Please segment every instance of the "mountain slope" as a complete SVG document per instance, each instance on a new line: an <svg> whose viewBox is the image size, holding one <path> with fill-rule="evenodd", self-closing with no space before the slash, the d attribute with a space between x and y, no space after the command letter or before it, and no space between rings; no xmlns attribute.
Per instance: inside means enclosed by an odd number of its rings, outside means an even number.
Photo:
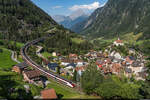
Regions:
<svg viewBox="0 0 150 100"><path fill-rule="evenodd" d="M25 43L28 41L30 41L43 36L47 35L51 33L55 33L55 36L51 37L49 37L44 40L49 42L43 43L41 43L45 46L43 47L48 49L46 51L54 49L58 51L62 51L66 53L83 51L83 52L91 48L93 46L85 40L80 36L76 34L75 34L69 30L66 29L60 25L59 25L47 14L35 5L29 0L0 0L0 40L4 41L5 42L1 44L4 45L5 45L6 48L12 49L16 47L15 44L17 42L15 42L11 45L10 46L10 41L17 41ZM19 48L16 49L19 50ZM83 42L78 42L81 41ZM87 45L88 43L88 47Z"/></svg>
<svg viewBox="0 0 150 100"><path fill-rule="evenodd" d="M22 42L24 42L33 38L35 38L39 36L45 31L49 28L57 26L56 22L47 14L35 5L29 0L0 0L0 38L2 38L12 40L16 40ZM43 30L44 29L46 30Z"/></svg>
<svg viewBox="0 0 150 100"><path fill-rule="evenodd" d="M99 11L101 8L97 9L86 19L73 25L71 28L72 31L79 33L86 28L87 28L87 26L91 25L96 18L97 15L96 15Z"/></svg>
<svg viewBox="0 0 150 100"><path fill-rule="evenodd" d="M109 0L105 6L101 8L99 8L91 15L87 21L81 23L83 24L78 24L79 27L81 25L80 29L81 34L82 34L93 37L93 38L98 37L104 36L107 37L109 36L110 37L116 36L118 34L128 33L132 32L137 33L143 32L144 33L143 38L150 38L149 32L150 32L149 27L150 29L150 23L147 22L150 20L150 1L148 0ZM77 25L76 28L77 29L78 29Z"/></svg>

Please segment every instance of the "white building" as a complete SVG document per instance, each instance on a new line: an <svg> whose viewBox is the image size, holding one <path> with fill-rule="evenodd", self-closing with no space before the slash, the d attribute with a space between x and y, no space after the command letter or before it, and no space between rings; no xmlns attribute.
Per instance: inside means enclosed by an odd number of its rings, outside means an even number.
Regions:
<svg viewBox="0 0 150 100"><path fill-rule="evenodd" d="M57 56L57 54L58 53L54 52L53 51L52 56Z"/></svg>
<svg viewBox="0 0 150 100"><path fill-rule="evenodd" d="M118 40L114 41L114 43L113 44L117 46L123 46L124 44L122 40L121 41L119 37Z"/></svg>
<svg viewBox="0 0 150 100"><path fill-rule="evenodd" d="M129 54L135 54L137 52L133 49L129 49Z"/></svg>
<svg viewBox="0 0 150 100"><path fill-rule="evenodd" d="M122 59L122 55L121 57L120 52L119 54L118 52L114 54L114 57L117 59Z"/></svg>
<svg viewBox="0 0 150 100"><path fill-rule="evenodd" d="M75 64L77 64L77 66L83 66L84 64L84 62L83 61L79 61Z"/></svg>
<svg viewBox="0 0 150 100"><path fill-rule="evenodd" d="M69 62L61 62L61 65L66 66L70 64Z"/></svg>
<svg viewBox="0 0 150 100"><path fill-rule="evenodd" d="M117 52L113 51L110 53L110 56L115 56L113 55Z"/></svg>

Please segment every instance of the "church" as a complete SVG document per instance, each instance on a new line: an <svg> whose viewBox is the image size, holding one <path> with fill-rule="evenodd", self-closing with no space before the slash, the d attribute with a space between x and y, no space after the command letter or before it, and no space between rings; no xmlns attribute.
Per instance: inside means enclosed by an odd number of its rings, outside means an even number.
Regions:
<svg viewBox="0 0 150 100"><path fill-rule="evenodd" d="M121 41L119 37L118 40L114 41L113 45L114 44L116 46L123 46L124 44L122 40Z"/></svg>

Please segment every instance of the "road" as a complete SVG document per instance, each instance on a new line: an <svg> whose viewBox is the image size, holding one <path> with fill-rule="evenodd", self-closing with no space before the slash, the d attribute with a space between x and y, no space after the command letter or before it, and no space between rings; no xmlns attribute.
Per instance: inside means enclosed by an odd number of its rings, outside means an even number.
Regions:
<svg viewBox="0 0 150 100"><path fill-rule="evenodd" d="M40 58L47 59L41 54L41 50L44 48L41 46L35 46L39 49L36 50L36 53ZM72 72L66 69L65 70L72 76L73 76Z"/></svg>
<svg viewBox="0 0 150 100"><path fill-rule="evenodd" d="M37 49L36 54L41 58L47 59L40 53L43 48L42 46L37 46L38 50Z"/></svg>
<svg viewBox="0 0 150 100"><path fill-rule="evenodd" d="M44 39L48 37L42 37L44 38L39 38L30 42L26 43L21 49L21 54L23 58L26 63L42 73L42 74L47 76L48 77L49 77L58 82L65 85L73 88L73 87L77 86L75 83L70 80L68 80L54 73L48 71L40 65L39 65L32 60L28 55L27 53L27 49L32 45L34 45L39 42L44 40Z"/></svg>
<svg viewBox="0 0 150 100"><path fill-rule="evenodd" d="M11 59L16 62L18 63L22 63L16 59L15 56L15 52L11 50L9 50L11 53Z"/></svg>

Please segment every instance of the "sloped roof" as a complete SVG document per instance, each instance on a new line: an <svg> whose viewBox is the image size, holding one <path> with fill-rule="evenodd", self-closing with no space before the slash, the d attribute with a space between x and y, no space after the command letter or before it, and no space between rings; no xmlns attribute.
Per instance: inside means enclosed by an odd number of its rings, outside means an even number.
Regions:
<svg viewBox="0 0 150 100"><path fill-rule="evenodd" d="M125 72L132 73L132 72L131 68L125 68Z"/></svg>
<svg viewBox="0 0 150 100"><path fill-rule="evenodd" d="M31 70L23 72L26 74L29 79L31 79L35 77L39 77L40 76L40 72L39 72L36 70Z"/></svg>
<svg viewBox="0 0 150 100"><path fill-rule="evenodd" d="M116 43L123 43L123 41L121 40L116 40Z"/></svg>
<svg viewBox="0 0 150 100"><path fill-rule="evenodd" d="M77 54L69 54L69 57L77 57Z"/></svg>
<svg viewBox="0 0 150 100"><path fill-rule="evenodd" d="M56 93L54 89L48 89L41 91L41 95L42 99L57 99L57 97Z"/></svg>
<svg viewBox="0 0 150 100"><path fill-rule="evenodd" d="M29 66L24 62L14 65L17 66L20 68L25 68Z"/></svg>
<svg viewBox="0 0 150 100"><path fill-rule="evenodd" d="M48 67L57 67L60 66L56 63L50 63L49 62Z"/></svg>
<svg viewBox="0 0 150 100"><path fill-rule="evenodd" d="M75 70L78 71L80 70L83 71L85 70L87 66L83 66L79 67L76 67Z"/></svg>
<svg viewBox="0 0 150 100"><path fill-rule="evenodd" d="M138 61L134 61L132 64L133 67L140 67L140 62Z"/></svg>

